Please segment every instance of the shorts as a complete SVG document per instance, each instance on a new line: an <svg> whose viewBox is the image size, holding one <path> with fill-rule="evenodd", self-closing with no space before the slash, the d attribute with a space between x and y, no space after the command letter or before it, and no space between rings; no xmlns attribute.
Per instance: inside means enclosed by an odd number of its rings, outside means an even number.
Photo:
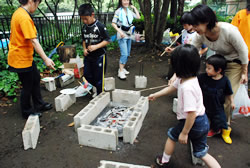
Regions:
<svg viewBox="0 0 250 168"><path fill-rule="evenodd" d="M191 140L193 145L193 153L195 157L200 158L201 158L207 154L208 150L207 140L207 136L209 129L209 123L206 114L202 115L204 116L200 116L196 117L194 124L190 131L188 135L189 140ZM185 119L181 120L179 120L179 122L177 125L177 126L170 128L167 133L168 137L172 140L176 142L178 142L178 140L180 133L181 133L185 123Z"/></svg>

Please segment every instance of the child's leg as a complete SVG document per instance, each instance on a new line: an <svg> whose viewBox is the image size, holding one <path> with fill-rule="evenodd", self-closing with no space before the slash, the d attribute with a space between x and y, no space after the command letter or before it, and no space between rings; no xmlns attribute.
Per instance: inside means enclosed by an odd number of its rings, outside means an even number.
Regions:
<svg viewBox="0 0 250 168"><path fill-rule="evenodd" d="M170 159L172 154L173 154L175 147L176 142L172 140L169 138L168 138L166 142L162 158L161 163L165 163L169 162Z"/></svg>
<svg viewBox="0 0 250 168"><path fill-rule="evenodd" d="M201 158L207 165L209 168L221 168L220 164L218 163L216 159L209 154L208 153L203 157Z"/></svg>

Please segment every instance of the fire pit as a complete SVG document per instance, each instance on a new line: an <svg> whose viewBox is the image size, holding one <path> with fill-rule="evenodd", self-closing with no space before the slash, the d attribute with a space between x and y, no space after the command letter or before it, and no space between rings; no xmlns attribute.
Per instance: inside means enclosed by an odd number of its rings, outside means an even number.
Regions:
<svg viewBox="0 0 250 168"><path fill-rule="evenodd" d="M116 150L118 142L118 137L123 137L123 142L133 144L135 139L139 132L143 121L145 117L148 110L148 99L142 96L140 96L140 92L136 91L116 89L112 93L112 102L111 100L111 96L109 92L104 92L97 96L74 117L75 128L77 132L78 136L79 144L103 149L112 150Z"/></svg>

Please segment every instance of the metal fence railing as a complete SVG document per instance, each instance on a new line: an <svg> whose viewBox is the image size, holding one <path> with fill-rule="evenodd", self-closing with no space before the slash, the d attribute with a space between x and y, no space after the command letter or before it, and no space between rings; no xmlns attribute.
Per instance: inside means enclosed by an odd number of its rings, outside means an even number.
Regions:
<svg viewBox="0 0 250 168"><path fill-rule="evenodd" d="M72 40L72 42L77 41L81 38L81 29L83 25L83 24L80 19L80 15L75 15L72 19L72 15L69 15L65 16L58 16L57 18L58 22L56 22L56 20L54 16L47 16L47 18L43 17L33 17L33 20L36 26L38 34L38 38L43 48L50 48L54 47L61 41L65 41ZM11 17L0 17L0 54L2 54L6 55L6 54L8 50L8 43L10 35L10 27ZM113 13L102 13L100 14L96 14L97 19L104 23L104 24L111 23L113 17Z"/></svg>

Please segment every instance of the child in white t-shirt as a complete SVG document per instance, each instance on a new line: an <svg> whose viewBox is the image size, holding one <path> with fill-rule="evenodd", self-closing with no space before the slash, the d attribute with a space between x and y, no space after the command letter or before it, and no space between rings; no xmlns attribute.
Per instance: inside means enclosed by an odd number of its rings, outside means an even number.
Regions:
<svg viewBox="0 0 250 168"><path fill-rule="evenodd" d="M207 167L219 168L220 166L218 162L212 156L208 154L207 135L209 128L209 124L208 119L205 113L205 108L203 104L203 98L201 89L198 82L197 76L200 66L200 56L197 49L193 45L185 44L177 47L171 54L171 62L173 69L176 74L177 78L173 84L165 88L160 91L153 94L149 95L148 100L154 100L159 97L166 95L175 91L177 91L178 95L177 118L178 122L177 126L173 127L168 130L168 138L165 145L165 149L162 156L156 156L156 164L161 168L165 168L169 166L169 162L170 158L174 151L175 145L178 141L182 144L187 144L189 138L192 142L194 151L193 153L195 157L200 158L209 166Z"/></svg>

